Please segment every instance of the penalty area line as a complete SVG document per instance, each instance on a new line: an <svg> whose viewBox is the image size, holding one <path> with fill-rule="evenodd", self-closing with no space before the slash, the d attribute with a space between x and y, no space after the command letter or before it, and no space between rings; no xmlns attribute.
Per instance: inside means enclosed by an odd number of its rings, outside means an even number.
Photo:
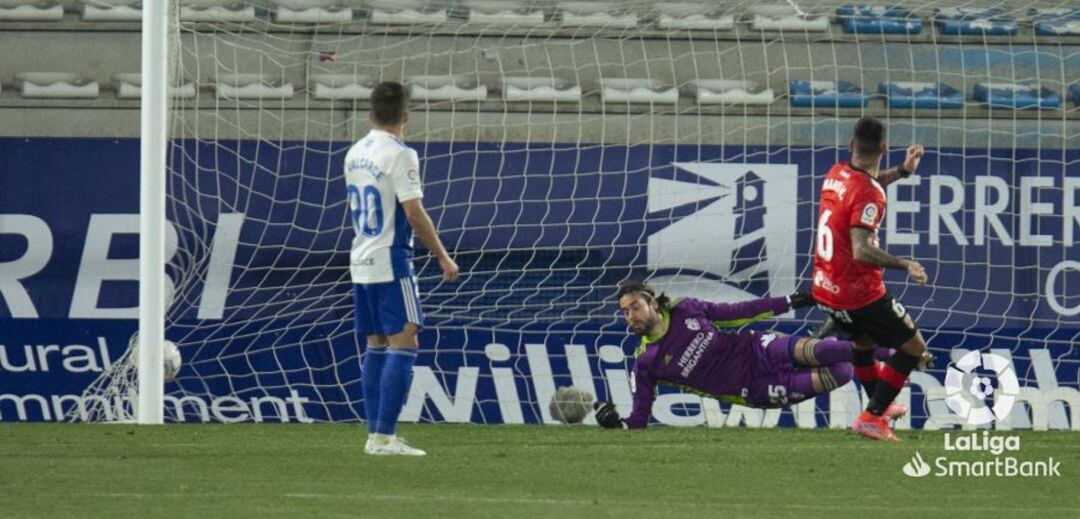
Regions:
<svg viewBox="0 0 1080 519"><path fill-rule="evenodd" d="M607 500L539 498L520 497L439 496L384 494L335 494L313 493L287 493L282 496L290 499L378 501L406 501L451 502L467 504L524 504L573 506L598 505L639 508L638 507L655 505L654 501L630 500L620 500L612 502ZM806 511L823 510L838 511L851 510L884 511L896 510L894 506L869 504L783 504L777 503L718 501L694 503L686 502L664 503L666 508L676 508L743 509L747 508ZM1072 507L1037 507L1033 509L1028 507L965 506L963 510L992 512L1005 511L1018 511L1076 512ZM951 509L946 506L906 505L904 510L932 512L943 512Z"/></svg>
<svg viewBox="0 0 1080 519"><path fill-rule="evenodd" d="M415 502L419 501L436 502L449 502L467 504L508 504L570 506L590 506L597 505L638 508L655 505L654 501L624 500L562 499L538 497L439 496L407 494L358 494L304 493L285 493L280 496L287 499L308 500L391 501ZM849 510L882 511L896 510L894 506L870 504L805 504L749 502L729 501L708 502L672 502L663 504L665 508L754 509L758 511L769 510L808 511L840 511ZM265 500L268 496L261 494L217 493L194 492L188 493L169 492L153 493L125 492L110 492L89 493L35 494L35 498L57 498L68 497L150 499L195 497L230 500L258 499ZM975 506L963 505L964 512L1053 512L1074 513L1076 509L1072 507L1023 507ZM942 506L912 505L904 506L907 511L940 512L950 511L951 507Z"/></svg>

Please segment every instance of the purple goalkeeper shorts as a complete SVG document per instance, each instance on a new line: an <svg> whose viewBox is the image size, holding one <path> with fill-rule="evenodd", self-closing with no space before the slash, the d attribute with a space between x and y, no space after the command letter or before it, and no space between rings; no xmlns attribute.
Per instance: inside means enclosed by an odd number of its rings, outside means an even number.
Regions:
<svg viewBox="0 0 1080 519"><path fill-rule="evenodd" d="M788 346L799 338L781 334L771 333L759 335L757 339L758 347L757 363L752 381L748 390L747 401L750 406L763 408L784 407L801 401L815 395L807 394L808 390L812 392L812 388L806 388L804 384L796 380L796 367L792 362Z"/></svg>

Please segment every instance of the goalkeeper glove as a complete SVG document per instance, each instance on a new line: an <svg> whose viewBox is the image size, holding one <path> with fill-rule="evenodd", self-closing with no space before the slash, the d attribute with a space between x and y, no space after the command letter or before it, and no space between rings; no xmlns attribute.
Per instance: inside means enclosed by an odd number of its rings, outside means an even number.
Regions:
<svg viewBox="0 0 1080 519"><path fill-rule="evenodd" d="M627 428L626 422L622 419L617 411L614 403L608 402L596 402L594 405L595 411L595 417L597 422L601 427L609 429Z"/></svg>
<svg viewBox="0 0 1080 519"><path fill-rule="evenodd" d="M789 305L792 309L802 308L816 305L817 303L811 294L799 292L790 295L787 297Z"/></svg>

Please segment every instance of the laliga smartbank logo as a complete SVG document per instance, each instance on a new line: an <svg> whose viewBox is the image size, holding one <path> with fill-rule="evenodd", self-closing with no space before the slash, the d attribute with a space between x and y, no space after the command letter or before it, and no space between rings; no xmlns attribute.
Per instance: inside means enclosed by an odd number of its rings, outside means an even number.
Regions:
<svg viewBox="0 0 1080 519"><path fill-rule="evenodd" d="M902 469L904 474L910 477L916 477L920 478L928 475L931 470L930 465L925 462L917 450L911 461L904 465Z"/></svg>
<svg viewBox="0 0 1080 519"><path fill-rule="evenodd" d="M991 354L981 354L977 351L972 351L948 368L945 381L946 403L951 410L971 425L979 425L988 424L995 420L1003 420L1008 416L1019 393L1019 383L1010 361L1002 356ZM995 373L998 383L996 390L989 376L980 375L975 371L979 368ZM992 396L995 402L992 407L985 405L986 400Z"/></svg>
<svg viewBox="0 0 1080 519"><path fill-rule="evenodd" d="M938 456L930 465L917 450L909 462L901 468L906 476L920 478L932 475L939 477L1049 477L1060 476L1060 463L1052 457L1042 460L1022 460L1017 457L1021 448L1020 437L1015 435L996 435L984 430L954 437L949 432L944 433L944 450L948 452L983 452L988 454L988 459L968 460L949 460L947 456ZM945 381L946 405L969 425L978 426L1007 418L1019 393L1019 382L1010 361L1004 357L972 351L948 368ZM986 404L992 396L993 405ZM996 382L991 379L991 371Z"/></svg>

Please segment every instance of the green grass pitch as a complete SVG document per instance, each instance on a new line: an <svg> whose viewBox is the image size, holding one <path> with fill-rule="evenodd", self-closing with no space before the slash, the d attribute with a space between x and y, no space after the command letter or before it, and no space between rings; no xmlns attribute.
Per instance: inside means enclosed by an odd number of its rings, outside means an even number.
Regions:
<svg viewBox="0 0 1080 519"><path fill-rule="evenodd" d="M1018 459L1033 460L1051 457L1060 462L1060 478L940 477L908 478L900 469L918 450L927 462L946 454L952 461L989 459L987 452L945 452L942 432L902 432L902 444L868 442L841 430L658 428L634 432L581 427L406 425L398 433L430 453L426 458L377 458L361 454L364 435L361 425L174 425L146 427L123 425L0 424L0 517L391 517L613 517L873 517L947 517L1014 518L1080 517L1080 432L1022 432Z"/></svg>

